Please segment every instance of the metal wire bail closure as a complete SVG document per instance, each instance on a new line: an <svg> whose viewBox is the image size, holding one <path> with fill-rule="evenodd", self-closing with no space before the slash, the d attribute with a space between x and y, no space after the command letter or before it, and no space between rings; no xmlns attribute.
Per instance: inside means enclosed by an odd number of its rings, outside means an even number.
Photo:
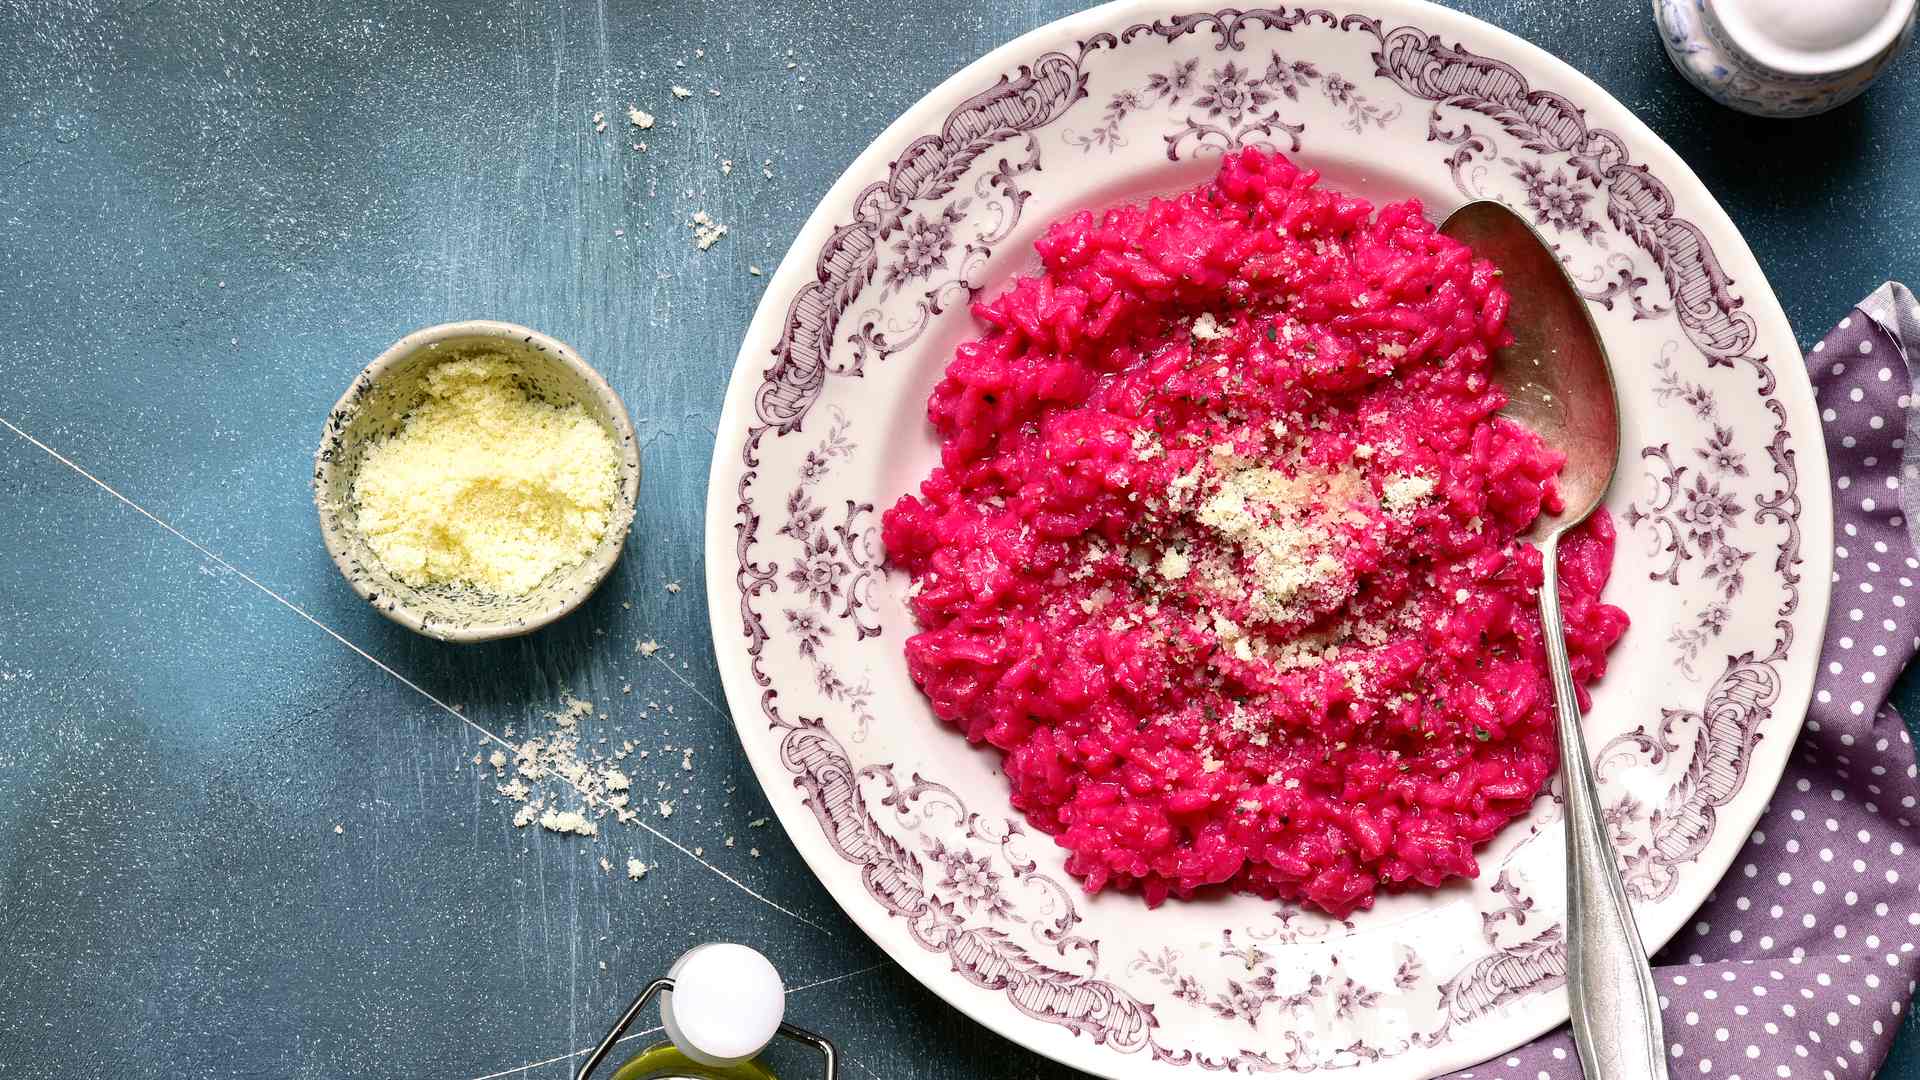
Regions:
<svg viewBox="0 0 1920 1080"><path fill-rule="evenodd" d="M784 990L776 970L762 954L743 945L709 942L682 955L664 977L653 980L637 996L575 1074L575 1080L587 1080L655 996L661 996L662 1025L675 1048L692 1061L715 1068L736 1065L754 1058L779 1034L809 1046L822 1054L825 1080L837 1080L837 1051L829 1039L784 1022Z"/></svg>

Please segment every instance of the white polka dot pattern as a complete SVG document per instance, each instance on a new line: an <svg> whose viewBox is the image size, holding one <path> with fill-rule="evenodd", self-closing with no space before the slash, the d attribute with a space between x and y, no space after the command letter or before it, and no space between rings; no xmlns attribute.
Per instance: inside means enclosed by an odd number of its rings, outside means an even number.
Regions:
<svg viewBox="0 0 1920 1080"><path fill-rule="evenodd" d="M1888 361L1901 355L1898 341L1858 310L1817 345L1809 359L1826 432L1835 486L1836 549L1833 602L1814 704L1784 777L1745 850L1692 921L1654 960L1674 1077L1714 1077L1725 1080L1872 1078L1897 1031L1920 972L1920 867L1905 856L1920 848L1920 787L1911 740L1902 719L1885 702L1891 687L1920 644L1920 611L1905 602L1920 569L1902 508L1901 471L1911 379L1894 377ZM1455 1074L1461 1080L1574 1080L1581 1075L1564 1027L1501 1059Z"/></svg>

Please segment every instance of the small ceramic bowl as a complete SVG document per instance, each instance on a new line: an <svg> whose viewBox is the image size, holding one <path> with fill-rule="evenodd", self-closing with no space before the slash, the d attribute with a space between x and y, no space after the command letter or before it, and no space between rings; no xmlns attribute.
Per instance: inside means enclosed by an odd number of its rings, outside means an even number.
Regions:
<svg viewBox="0 0 1920 1080"><path fill-rule="evenodd" d="M1917 0L1653 0L1653 10L1666 52L1680 74L1716 102L1753 115L1784 118L1810 116L1832 110L1862 94L1911 41Z"/></svg>
<svg viewBox="0 0 1920 1080"><path fill-rule="evenodd" d="M329 413L315 461L313 485L322 534L330 554L353 589L385 616L424 635L445 641L478 642L529 633L570 613L605 579L620 556L634 512L640 476L638 447L628 413L606 381L567 345L524 326L478 319L429 327L403 337L363 370ZM359 534L350 492L369 441L391 435L420 400L425 372L443 360L482 354L502 354L522 364L541 398L560 403L578 403L612 434L621 458L621 479L608 533L584 562L553 574L523 597L501 597L451 585L417 589L392 576Z"/></svg>

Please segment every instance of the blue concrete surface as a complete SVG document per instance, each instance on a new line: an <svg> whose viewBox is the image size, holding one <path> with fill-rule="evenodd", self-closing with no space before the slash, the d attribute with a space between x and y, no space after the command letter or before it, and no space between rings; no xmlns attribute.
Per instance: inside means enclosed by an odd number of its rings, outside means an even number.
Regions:
<svg viewBox="0 0 1920 1080"><path fill-rule="evenodd" d="M721 711L699 580L704 481L725 374L769 267L834 177L889 120L968 59L1077 6L1058 0L958 7L926 20L911 1L656 5L394 1L0 0L0 415L180 534L176 535L19 435L0 433L0 1076L557 1077L631 991L694 941L725 936L762 943L794 985L839 979L794 997L791 1015L842 1040L860 1077L967 1079L1061 1073L976 1028L897 971L848 923L771 826L747 829L766 809ZM409 328L474 315L524 321L577 346L627 398L646 447L644 509L618 573L579 614L529 639L464 650L433 645L377 618L344 587L318 543L306 479L321 416L356 368ZM1804 343L1885 277L1920 278L1920 73L1911 57L1866 99L1824 119L1768 124L1715 109L1668 70L1643 3L1474 0L1458 5L1556 51L1640 113L1716 190L1756 250ZM516 829L473 759L482 739L342 640L496 732L529 725L567 688L617 708L638 697L675 707L643 739L696 749L694 773L662 753L635 769L641 790L668 784L682 811L658 825L713 870L632 829L595 846ZM637 155L586 120L676 81L696 89ZM686 243L684 220L706 208L733 233L704 255ZM1920 1043L1910 1025L1884 1076L1920 1079ZM600 854L654 864L643 883L599 870ZM1920 699L1910 679L1897 698L1912 719Z"/></svg>

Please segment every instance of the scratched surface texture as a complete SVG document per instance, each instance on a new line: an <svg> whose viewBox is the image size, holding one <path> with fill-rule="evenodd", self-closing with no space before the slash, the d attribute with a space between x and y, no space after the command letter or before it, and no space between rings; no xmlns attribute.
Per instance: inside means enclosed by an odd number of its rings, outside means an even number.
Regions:
<svg viewBox="0 0 1920 1080"><path fill-rule="evenodd" d="M917 0L660 5L561 2L0 0L0 647L0 1076L558 1079L629 994L692 942L727 937L762 946L794 986L789 1015L840 1040L855 1077L955 1080L1061 1074L960 1017L883 960L788 850L740 755L714 673L699 566L705 478L721 391L763 277L831 180L890 119L967 60L1074 7L1072 0L1026 0L920 15ZM381 620L347 590L320 547L306 481L322 415L358 367L408 329L465 316L518 320L575 344L625 396L646 446L642 509L619 571L580 613L532 638L476 648L436 646ZM1757 250L1805 342L1886 276L1919 277L1920 73L1910 60L1865 101L1823 120L1770 125L1718 111L1671 75L1639 0L1476 0L1462 5L1558 52L1640 112L1716 189ZM508 731L537 731L565 688L609 712L588 731L656 750L633 768L637 791L675 800L675 814L586 841L517 828L475 757ZM693 249L685 221L703 208L733 231L709 252ZM661 117L636 154L619 110L632 100ZM1920 1077L1911 1037L1888 1075ZM640 883L619 872L630 855L654 867Z"/></svg>

